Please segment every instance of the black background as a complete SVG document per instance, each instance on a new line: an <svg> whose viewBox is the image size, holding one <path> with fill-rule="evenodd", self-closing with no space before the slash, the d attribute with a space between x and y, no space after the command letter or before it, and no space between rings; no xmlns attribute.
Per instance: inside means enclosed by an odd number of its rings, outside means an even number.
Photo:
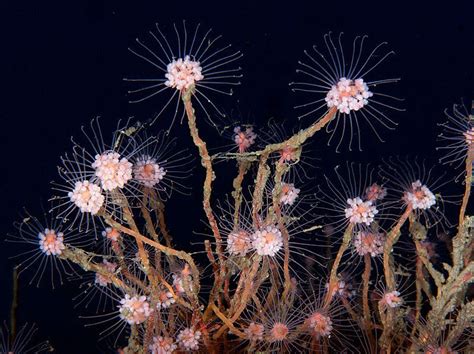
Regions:
<svg viewBox="0 0 474 354"><path fill-rule="evenodd" d="M118 118L133 115L146 118L154 109L128 105L126 94L127 87L121 78L148 68L127 52L136 36L142 36L158 22L165 25L185 19L190 23L201 23L203 27L212 27L245 54L241 64L245 77L234 98L217 98L221 106L233 108L232 101L239 99L239 108L258 122L265 122L270 116L293 121L296 115L292 108L295 102L287 84L295 79L296 64L304 49L321 42L323 33L344 31L349 39L358 34L368 34L372 45L386 40L397 54L379 70L383 77L399 76L403 80L391 92L405 98L406 112L391 115L401 124L395 132L383 132L388 143L378 144L372 136L364 137L364 152L336 154L321 141L322 167L331 167L344 160L375 161L390 154L417 155L436 160L436 136L439 132L436 125L444 120L443 110L462 99L468 102L474 98L474 8L469 1L452 1L441 7L431 2L379 1L375 3L334 1L218 1L41 1L3 0L0 5L0 82L1 204L2 235L13 231L12 222L18 219L22 206L37 212L50 195L48 182L55 178L59 156L70 148L70 135L79 135L79 126L100 114L106 127L112 127ZM98 336L94 328L84 328L85 320L77 318L81 311L73 309L72 298L76 292L71 284L51 291L46 282L40 288L29 287L27 276L21 278L19 321L36 322L40 328L40 337L51 340L59 353L100 353L96 343ZM195 172L193 195L189 198L177 196L170 205L170 223L180 244L194 238L191 231L202 229L199 188L202 172ZM0 319L7 319L11 294L10 269L15 262L7 258L16 252L12 245L0 243ZM181 137L183 145L189 144L186 127L178 124L172 133ZM216 133L202 123L202 130L213 145ZM175 207L186 203L186 213ZM230 183L228 173L219 178ZM167 121L157 126L167 128Z"/></svg>

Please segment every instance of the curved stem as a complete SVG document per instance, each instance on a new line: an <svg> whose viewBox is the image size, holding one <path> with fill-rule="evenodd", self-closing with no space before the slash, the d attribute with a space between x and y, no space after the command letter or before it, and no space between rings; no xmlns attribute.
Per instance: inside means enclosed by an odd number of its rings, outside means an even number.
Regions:
<svg viewBox="0 0 474 354"><path fill-rule="evenodd" d="M197 295L200 287L199 282L199 272L197 267L191 255L183 251L179 251L169 247L163 245L142 235L138 232L124 226L111 219L109 216L105 216L105 221L110 225L118 230L131 236L143 243L151 246L169 256L173 256L185 261L190 266L193 277L194 300L198 306Z"/></svg>
<svg viewBox="0 0 474 354"><path fill-rule="evenodd" d="M363 292L362 296L363 304L363 314L365 326L365 330L368 335L369 345L372 352L375 343L372 331L372 323L370 311L368 294L369 292L369 286L371 271L371 258L370 254L364 254L364 262L365 268L364 266L363 281Z"/></svg>
<svg viewBox="0 0 474 354"><path fill-rule="evenodd" d="M400 217L397 223L391 230L387 237L384 247L383 260L385 280L389 291L395 290L395 280L393 268L394 267L392 255L393 247L398 240L401 228L408 218L412 212L412 206L411 204L406 207L404 213Z"/></svg>
<svg viewBox="0 0 474 354"><path fill-rule="evenodd" d="M337 288L338 280L337 271L343 255L347 249L351 240L354 226L351 222L347 227L344 233L343 239L331 269L328 289L324 303L324 307L328 307L332 301L333 295L333 289Z"/></svg>
<svg viewBox="0 0 474 354"><path fill-rule="evenodd" d="M467 155L466 162L465 190L460 210L459 215L459 225L458 227L460 231L464 224L465 214L470 196L472 180L473 166L474 152L474 148L470 148Z"/></svg>
<svg viewBox="0 0 474 354"><path fill-rule="evenodd" d="M205 141L200 137L196 123L195 111L192 105L191 98L193 94L193 89L185 91L182 95L182 98L188 120L189 129L194 143L198 149L201 159L201 163L206 170L206 174L203 186L203 208L216 241L216 251L219 262L220 268L219 278L215 282L213 289L211 292L211 297L217 297L221 288L225 274L225 260L223 251L222 240L218 225L213 212L211 204L212 185L215 175L213 170L212 161L209 155Z"/></svg>

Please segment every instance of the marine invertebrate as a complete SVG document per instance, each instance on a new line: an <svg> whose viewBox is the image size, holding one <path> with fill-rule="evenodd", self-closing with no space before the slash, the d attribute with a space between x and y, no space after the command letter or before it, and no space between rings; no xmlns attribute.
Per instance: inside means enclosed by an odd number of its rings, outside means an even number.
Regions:
<svg viewBox="0 0 474 354"><path fill-rule="evenodd" d="M135 138L143 148L133 155L132 159L133 167L133 177L131 182L134 187L139 190L138 197L145 195L152 199L159 199L163 201L169 198L172 192L189 193L190 188L186 183L192 175L193 165L193 158L187 150L180 147L177 139L169 136L163 131L154 136L148 136L147 133L142 131Z"/></svg>
<svg viewBox="0 0 474 354"><path fill-rule="evenodd" d="M474 121L471 114L469 114L467 107L461 104L454 104L451 110L445 110L446 122L439 125L444 129L439 135L439 140L443 142L443 144L437 148L444 154L440 159L440 162L444 164L454 165L457 167L461 167L468 156L473 154L474 144Z"/></svg>
<svg viewBox="0 0 474 354"><path fill-rule="evenodd" d="M364 166L360 164L346 163L346 166L338 166L334 169L336 179L332 176L325 176L326 182L326 186L320 186L319 204L317 208L324 212L327 224L333 226L336 233L347 228L350 224L355 231L364 230L368 230L370 225L375 221L379 222L384 219L383 211L386 204L386 200L384 194L384 188L380 182L375 181L375 173L373 168L369 166Z"/></svg>
<svg viewBox="0 0 474 354"><path fill-rule="evenodd" d="M168 337L156 336L158 337L153 337L153 344L150 344L149 349L152 354L170 354L174 352L177 348L177 346L174 342L172 338Z"/></svg>
<svg viewBox="0 0 474 354"><path fill-rule="evenodd" d="M447 222L443 211L444 203L449 201L449 195L442 195L440 192L449 181L445 178L446 173L436 173L436 166L428 167L426 161L418 161L418 159L408 160L404 160L400 158L390 158L380 170L381 175L390 186L390 188L395 194L388 196L389 204L402 204L405 209L411 209L418 219L423 218L428 225L433 226L439 223Z"/></svg>
<svg viewBox="0 0 474 354"><path fill-rule="evenodd" d="M359 231L355 236L353 241L354 247L357 253L361 256L370 255L371 257L375 257L383 253L383 245L385 240L385 236L383 233L374 231Z"/></svg>
<svg viewBox="0 0 474 354"><path fill-rule="evenodd" d="M135 295L131 297L129 294L125 294L125 297L120 300L119 310L120 318L127 322L128 324L132 325L136 324L140 324L146 321L146 320L151 314L153 310L150 307L146 296L141 296L139 297Z"/></svg>
<svg viewBox="0 0 474 354"><path fill-rule="evenodd" d="M379 140L383 141L379 133L379 128L394 129L397 124L384 111L385 107L394 110L400 110L389 101L396 102L401 100L391 96L377 91L374 87L378 85L394 83L400 79L379 79L371 80L367 79L378 66L394 53L385 49L387 44L386 42L381 43L370 51L365 52L367 36L357 36L353 41L351 55L347 54L342 43L343 33L336 36L331 33L324 35L324 44L321 49L316 45L309 51L305 51L305 61L299 61L300 68L296 71L304 77L304 81L291 83L293 91L307 94L306 102L294 107L303 111L299 118L315 115L322 111L329 111L332 107L337 110L336 117L327 126L327 131L330 132L329 144L335 139L337 139L336 151L340 148L345 138L349 139L348 148L352 149L354 135L357 140L357 148L361 149L361 121L368 125ZM335 134L341 135L338 139Z"/></svg>
<svg viewBox="0 0 474 354"><path fill-rule="evenodd" d="M153 121L163 114L168 107L175 101L174 106L178 106L183 95L190 92L198 103L210 123L214 124L211 115L205 105L209 104L211 108L219 114L223 115L222 111L210 100L209 95L217 93L231 96L232 90L224 90L223 87L239 85L240 67L233 67L234 62L242 56L242 52L232 50L231 45L219 46L220 36L213 36L212 29L203 30L199 24L195 25L193 31L189 33L185 20L181 24L173 24L176 37L173 42L164 33L157 23L155 31L149 31L150 43L136 38L137 47L128 49L139 58L152 65L161 75L150 78L127 78L126 81L144 86L129 91L130 95L138 96L130 101L136 103L147 100L163 92L170 91L169 98L164 101L163 108L154 116ZM172 126L178 114L178 109L175 109L175 113L170 126ZM183 119L185 113L183 109L181 119Z"/></svg>
<svg viewBox="0 0 474 354"><path fill-rule="evenodd" d="M185 328L178 333L177 340L180 346L185 350L197 350L199 347L199 341L201 337L201 332L197 330L195 330L191 328Z"/></svg>
<svg viewBox="0 0 474 354"><path fill-rule="evenodd" d="M34 272L30 278L30 283L35 283L39 286L46 271L50 276L50 281L52 288L59 283L63 284L63 277L74 273L72 263L67 260L62 259L64 255L67 245L86 246L91 242L88 239L84 240L81 234L76 230L64 224L56 218L56 214L44 215L43 220L38 219L25 210L22 222L14 223L17 233L8 236L7 241L20 244L28 249L16 256L20 258L22 266L18 274L20 274L27 270Z"/></svg>
<svg viewBox="0 0 474 354"><path fill-rule="evenodd" d="M268 225L268 226L258 230L252 235L252 246L255 250L258 255L263 256L275 256L277 252L279 252L283 246L283 240L281 231L275 226Z"/></svg>
<svg viewBox="0 0 474 354"><path fill-rule="evenodd" d="M201 120L213 121L204 104L217 108L204 91L226 93L212 84L233 85L240 74L230 66L242 55L228 46L218 49L207 31L201 38L199 25L189 35L185 23L175 27L177 50L158 25L148 44L138 40L133 53L162 72L157 79L128 79L146 85L130 92L141 95L140 102L166 91L171 94L151 120L145 123L131 120L118 124L108 140L96 118L80 140L74 140L71 153L63 155L59 172L63 182L52 187L60 194L50 211L52 219L44 224L28 214L13 238L35 247L24 268L40 263L32 280L40 279L49 266L54 277L65 265L73 264L83 274L79 304L94 305L93 325L103 326L99 336L113 335L126 343L125 352L171 353L176 351L241 352L296 352L321 353L363 349L367 352L394 352L399 348L429 351L460 349L472 338L472 303L467 290L474 281L472 217L466 216L472 176L472 132L466 117L455 114L463 129L452 147L456 161L465 160L465 187L457 228L452 228L442 208L445 197L439 190L450 182L423 163L393 157L380 165L346 162L320 179L309 167L315 165L310 142L325 127L338 150L349 133L349 149L353 147L353 135L359 136L361 119L379 136L375 123L390 129L396 124L383 111L391 97L379 92L376 86L397 81L368 78L392 52L381 52L383 43L364 57L365 37L356 37L349 61L340 35L336 41L330 34L325 37L326 56L318 49L306 54L311 63L301 63L300 73L317 82L293 83L294 90L323 95L300 106L313 121L307 128L288 130L271 120L262 131L242 122L231 125L232 150L213 153L208 147L212 140L201 126ZM182 141L194 144L202 170L193 177L191 189L185 184L196 161L166 132L154 133L149 126L171 106L175 106L173 122L179 115L188 122L190 138ZM435 263L428 233L436 234L440 225L453 236L441 253L444 262ZM196 231L190 248L185 234L175 232L176 222L194 228L192 217L202 211L205 231ZM400 238L411 245L408 262L400 261ZM187 205L186 194L202 199L202 210ZM232 174L231 193L227 189L228 176ZM175 202L173 191L185 192ZM342 129L340 139L334 134Z"/></svg>
<svg viewBox="0 0 474 354"><path fill-rule="evenodd" d="M255 142L256 137L257 139L257 134L256 134L251 126L247 127L246 127L244 131L240 126L236 126L234 129L234 141L237 146L239 154L240 153L246 152Z"/></svg>

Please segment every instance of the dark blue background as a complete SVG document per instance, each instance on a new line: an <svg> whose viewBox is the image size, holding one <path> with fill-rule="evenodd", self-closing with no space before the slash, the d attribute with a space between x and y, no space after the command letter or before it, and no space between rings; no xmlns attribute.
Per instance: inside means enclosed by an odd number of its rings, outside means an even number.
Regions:
<svg viewBox="0 0 474 354"><path fill-rule="evenodd" d="M13 231L12 224L23 206L38 212L41 199L44 203L50 195L48 182L56 177L56 165L60 155L70 147L69 136L79 134L79 126L98 114L102 115L106 126L112 126L118 117L143 116L151 111L127 104L124 76L139 72L146 67L126 51L136 36L142 36L158 22L166 24L185 19L190 23L202 23L203 27L212 27L245 53L242 63L244 79L236 94L243 112L250 112L259 123L272 116L293 120L296 116L292 108L295 103L287 84L295 79L296 61L301 58L303 49L320 42L324 33L345 31L348 38L358 34L368 34L373 44L386 40L398 54L379 70L384 76L400 76L403 80L393 92L405 98L406 112L393 115L400 123L398 131L385 133L388 143L381 145L366 140L364 152L336 154L322 146L325 159L322 166L332 166L343 160L377 160L389 154L414 154L436 159L435 138L439 132L435 124L443 121L443 109L464 98L466 102L474 98L474 8L469 1L447 2L442 7L430 2L377 1L374 5L366 2L270 1L41 1L3 0L0 5L0 125L2 159L1 178L1 206L2 234ZM98 353L94 328L83 328L84 320L78 319L79 311L73 309L71 299L76 293L73 287L67 286L52 291L46 286L30 288L26 277L21 279L19 320L39 323L41 338L50 338L59 353ZM176 197L169 209L186 201L187 210L197 210L186 215L171 213L170 222L180 242L185 244L193 237L190 231L201 229L200 196L196 191L191 198ZM12 246L0 243L0 319L7 319L10 297L10 270L13 263L6 258L15 252ZM183 145L189 144L186 127L176 126L173 133L182 137ZM218 104L232 108L231 100L218 98ZM211 129L203 127L204 134L213 137ZM231 176L223 173L221 180ZM195 179L202 176L200 169Z"/></svg>

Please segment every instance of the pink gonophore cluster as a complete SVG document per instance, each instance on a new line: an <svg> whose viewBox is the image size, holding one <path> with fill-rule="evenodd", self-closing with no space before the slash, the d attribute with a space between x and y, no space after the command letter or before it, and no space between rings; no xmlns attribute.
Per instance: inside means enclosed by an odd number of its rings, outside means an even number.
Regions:
<svg viewBox="0 0 474 354"><path fill-rule="evenodd" d="M466 144L471 148L472 148L474 141L474 127L471 128L471 129L464 132L463 134L465 138Z"/></svg>
<svg viewBox="0 0 474 354"><path fill-rule="evenodd" d="M133 167L133 175L136 180L141 184L147 187L153 187L159 183L163 179L166 174L165 169L159 165L155 159L148 156L142 156L138 158Z"/></svg>
<svg viewBox="0 0 474 354"><path fill-rule="evenodd" d="M457 354L458 352L451 349L451 348L444 346L439 346L429 345L425 352L425 354Z"/></svg>
<svg viewBox="0 0 474 354"><path fill-rule="evenodd" d="M172 284L174 288L178 295L183 294L185 294L187 290L192 291L193 291L192 277L189 265L185 264L183 268L178 272L172 275L173 280Z"/></svg>
<svg viewBox="0 0 474 354"><path fill-rule="evenodd" d="M403 197L406 202L412 205L413 209L421 209L425 210L436 204L436 199L435 195L431 192L427 186L422 184L419 179L411 184L411 190L405 192Z"/></svg>
<svg viewBox="0 0 474 354"><path fill-rule="evenodd" d="M176 351L178 347L175 343L171 337L167 337L157 336L153 338L153 344L149 344L149 349L151 354L171 354Z"/></svg>
<svg viewBox="0 0 474 354"><path fill-rule="evenodd" d="M263 340L264 328L265 327L261 324L253 322L251 322L244 330L244 332L246 336L246 338L252 341L259 341Z"/></svg>
<svg viewBox="0 0 474 354"><path fill-rule="evenodd" d="M109 276L97 273L96 272L94 283L100 286L104 287L112 283L112 281ZM114 273L115 272L117 268L117 264L113 262L109 262L105 258L102 263L102 267L110 273Z"/></svg>
<svg viewBox="0 0 474 354"><path fill-rule="evenodd" d="M241 229L230 233L227 239L227 250L231 255L244 256L252 249L252 242L250 234L246 231Z"/></svg>
<svg viewBox="0 0 474 354"><path fill-rule="evenodd" d="M359 255L363 256L369 253L371 257L375 257L383 253L384 244L385 240L385 236L383 233L370 231L358 231L353 240L353 243L356 251Z"/></svg>
<svg viewBox="0 0 474 354"><path fill-rule="evenodd" d="M350 223L357 224L361 224L370 225L374 220L374 218L378 211L375 205L373 205L373 202L369 200L364 202L361 198L357 197L352 199L351 198L347 199L348 206L345 210L345 218L349 219Z"/></svg>
<svg viewBox="0 0 474 354"><path fill-rule="evenodd" d="M300 189L296 188L293 183L282 183L280 198L280 203L284 204L285 205L293 205L297 198L298 198L300 191Z"/></svg>
<svg viewBox="0 0 474 354"><path fill-rule="evenodd" d="M279 162L281 163L285 162L286 163L293 161L295 161L297 158L297 149L296 149L293 147L289 146L285 146L280 152L280 157Z"/></svg>
<svg viewBox="0 0 474 354"><path fill-rule="evenodd" d="M65 248L64 241L64 234L61 232L56 232L55 230L46 228L43 232L38 233L40 248L42 252L49 256L52 255L56 256L61 254Z"/></svg>
<svg viewBox="0 0 474 354"><path fill-rule="evenodd" d="M270 331L270 341L283 341L288 337L289 333L289 329L287 325L281 322L278 322L274 323Z"/></svg>
<svg viewBox="0 0 474 354"><path fill-rule="evenodd" d="M104 231L102 231L102 235L103 237L108 239L108 240L116 242L118 241L120 237L120 233L117 229L110 227L106 227Z"/></svg>
<svg viewBox="0 0 474 354"><path fill-rule="evenodd" d="M197 350L199 347L199 341L201 337L201 332L197 330L195 330L191 328L186 328L182 330L181 330L178 335L177 337L177 341L182 348L186 350Z"/></svg>
<svg viewBox="0 0 474 354"><path fill-rule="evenodd" d="M330 296L333 297L337 295L337 296L345 298L349 298L355 295L355 290L353 290L352 284L348 281L341 279L340 279L336 282L335 286L330 287L330 284L328 283L325 284L325 288L329 290L330 290Z"/></svg>
<svg viewBox="0 0 474 354"><path fill-rule="evenodd" d="M365 189L365 198L370 201L374 202L377 200L381 200L385 198L387 194L387 192L386 188L385 188L380 185L376 183L375 183Z"/></svg>
<svg viewBox="0 0 474 354"><path fill-rule="evenodd" d="M390 291L392 292L387 292L383 294L383 298L380 300L383 305L391 308L395 308L401 306L403 302L403 300L400 296L400 292L398 291Z"/></svg>
<svg viewBox="0 0 474 354"><path fill-rule="evenodd" d="M157 309L164 309L169 308L172 304L176 303L172 293L167 289L163 287L161 287L157 297Z"/></svg>
<svg viewBox="0 0 474 354"><path fill-rule="evenodd" d="M257 137L257 134L253 131L253 127L248 127L244 130L239 126L238 126L234 128L234 141L238 148L239 153L242 153L248 150L248 148L254 144Z"/></svg>
<svg viewBox="0 0 474 354"><path fill-rule="evenodd" d="M357 111L368 104L368 99L374 95L369 89L363 79L352 80L342 77L337 84L332 86L325 99L329 108L336 107L340 113L348 114L352 111Z"/></svg>
<svg viewBox="0 0 474 354"><path fill-rule="evenodd" d="M283 240L281 231L275 226L267 226L264 228L256 231L252 236L252 246L255 250L258 255L265 256L269 256L273 257L279 252L283 245Z"/></svg>
<svg viewBox="0 0 474 354"><path fill-rule="evenodd" d="M116 152L107 152L105 153L95 155L95 160L92 164L92 166L95 170L95 174L100 180L102 188L106 191L111 191L117 188L123 188L126 183L132 178L132 164L127 159L122 157Z"/></svg>
<svg viewBox="0 0 474 354"><path fill-rule="evenodd" d="M315 312L309 316L306 321L306 325L310 328L311 334L317 337L317 338L330 336L331 332L333 329L332 322L329 316L327 316L320 312Z"/></svg>
<svg viewBox="0 0 474 354"><path fill-rule="evenodd" d="M82 213L90 213L93 215L97 214L100 209L104 204L105 198L102 194L101 188L97 185L91 182L86 180L87 181L77 181L74 186L74 189L70 192L68 192L68 196L73 203L79 208Z"/></svg>
<svg viewBox="0 0 474 354"><path fill-rule="evenodd" d="M168 79L166 80L165 85L172 88L175 88L180 91L184 89L188 89L198 81L199 81L205 78L202 74L202 69L199 62L191 60L189 56L185 56L184 59L180 58L173 61L167 65L167 72L164 76Z"/></svg>
<svg viewBox="0 0 474 354"><path fill-rule="evenodd" d="M128 324L133 325L141 324L150 316L153 311L150 307L146 296L135 296L131 297L127 293L124 298L120 301L119 310L120 318L126 321Z"/></svg>

